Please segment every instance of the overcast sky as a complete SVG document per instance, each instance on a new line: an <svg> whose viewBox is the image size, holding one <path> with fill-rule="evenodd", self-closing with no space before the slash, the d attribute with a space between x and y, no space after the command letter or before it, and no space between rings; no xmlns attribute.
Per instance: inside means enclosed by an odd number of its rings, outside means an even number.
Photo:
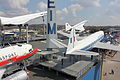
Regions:
<svg viewBox="0 0 120 80"><path fill-rule="evenodd" d="M80 22L84 20L88 20L88 23L85 25L120 25L120 0L55 0L56 4L57 19L57 23L60 24L66 24L64 23L69 22L71 24L75 24ZM20 15L32 13L43 11L47 10L47 5L46 7L47 1L48 0L0 0L0 16L5 16L10 17ZM37 21L35 22L39 22L41 21Z"/></svg>

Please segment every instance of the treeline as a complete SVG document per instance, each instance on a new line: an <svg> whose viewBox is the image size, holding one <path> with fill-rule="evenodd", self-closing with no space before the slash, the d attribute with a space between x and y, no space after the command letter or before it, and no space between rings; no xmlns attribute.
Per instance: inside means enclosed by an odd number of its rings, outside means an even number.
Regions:
<svg viewBox="0 0 120 80"><path fill-rule="evenodd" d="M120 29L120 26L84 26L86 30L90 30L90 32L95 32L101 30L105 31L106 30L112 28L116 29ZM46 24L31 24L33 25L29 25L29 30L33 30L41 32L45 31L44 30L44 26L46 29ZM15 29L20 27L14 26L4 26L5 31L7 28L7 30L10 29ZM60 30L65 29L65 25L57 25L57 29ZM25 27L23 26L20 28L25 29ZM1 30L1 26L0 28Z"/></svg>
<svg viewBox="0 0 120 80"><path fill-rule="evenodd" d="M120 26L84 26L86 30L90 30L91 34L92 32L101 31L99 30L105 31L109 29L120 29Z"/></svg>

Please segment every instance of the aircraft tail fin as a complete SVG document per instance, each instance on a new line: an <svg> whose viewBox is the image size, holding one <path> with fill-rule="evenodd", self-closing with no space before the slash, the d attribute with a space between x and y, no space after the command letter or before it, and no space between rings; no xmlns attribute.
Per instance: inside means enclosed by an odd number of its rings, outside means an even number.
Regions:
<svg viewBox="0 0 120 80"><path fill-rule="evenodd" d="M69 23L66 23L65 26L65 30L67 31L71 29L72 28Z"/></svg>
<svg viewBox="0 0 120 80"><path fill-rule="evenodd" d="M6 70L6 68L1 68L0 71L0 80L1 80L3 75Z"/></svg>
<svg viewBox="0 0 120 80"><path fill-rule="evenodd" d="M69 39L67 50L66 54L69 50L70 50L74 48L78 41L77 40L75 32L75 29L72 29L70 34Z"/></svg>
<svg viewBox="0 0 120 80"><path fill-rule="evenodd" d="M83 26L87 21L86 19L85 21L83 21L77 24L72 27L67 23L66 24L66 30L68 30L72 29L70 33L68 45L67 49L66 54L71 52L71 51L78 43L76 35L75 30L80 30L81 32L85 30Z"/></svg>

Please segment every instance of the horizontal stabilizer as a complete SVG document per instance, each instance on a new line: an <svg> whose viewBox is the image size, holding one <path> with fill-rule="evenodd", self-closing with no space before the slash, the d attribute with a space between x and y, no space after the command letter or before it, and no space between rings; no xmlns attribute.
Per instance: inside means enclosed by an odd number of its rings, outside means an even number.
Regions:
<svg viewBox="0 0 120 80"><path fill-rule="evenodd" d="M67 33L66 33L61 30L60 30L56 32L64 36L69 37L71 35Z"/></svg>
<svg viewBox="0 0 120 80"><path fill-rule="evenodd" d="M60 30L56 32L64 36L69 37L70 37L70 34L66 33L61 30ZM82 36L76 35L77 39L80 40L81 40L87 37L88 36Z"/></svg>
<svg viewBox="0 0 120 80"><path fill-rule="evenodd" d="M108 49L109 50L120 51L120 45L115 45L108 43L97 42L93 47L94 48L95 48Z"/></svg>
<svg viewBox="0 0 120 80"><path fill-rule="evenodd" d="M52 44L56 46L56 48L64 48L68 46L59 41L55 39L51 39L49 40L53 43Z"/></svg>
<svg viewBox="0 0 120 80"><path fill-rule="evenodd" d="M98 53L89 51L79 50L75 50L77 51L73 51L72 53L67 53L65 54L74 55L91 55L96 56L100 54Z"/></svg>

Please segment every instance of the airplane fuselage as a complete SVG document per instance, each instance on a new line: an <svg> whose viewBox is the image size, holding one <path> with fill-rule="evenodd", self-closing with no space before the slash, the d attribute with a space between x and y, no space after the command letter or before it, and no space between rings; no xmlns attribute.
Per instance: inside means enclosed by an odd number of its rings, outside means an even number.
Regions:
<svg viewBox="0 0 120 80"><path fill-rule="evenodd" d="M89 36L82 40L75 43L74 45L75 45L73 49L72 49L67 52L68 54L71 53L76 50L87 50L91 49L93 45L97 42L101 41L104 37L104 32L103 31L99 31Z"/></svg>
<svg viewBox="0 0 120 80"><path fill-rule="evenodd" d="M18 44L18 45L6 47L7 48L0 49L0 66L3 66L7 64L7 65L13 63L24 59L32 55L37 52L38 49L32 49L32 45L28 44Z"/></svg>

